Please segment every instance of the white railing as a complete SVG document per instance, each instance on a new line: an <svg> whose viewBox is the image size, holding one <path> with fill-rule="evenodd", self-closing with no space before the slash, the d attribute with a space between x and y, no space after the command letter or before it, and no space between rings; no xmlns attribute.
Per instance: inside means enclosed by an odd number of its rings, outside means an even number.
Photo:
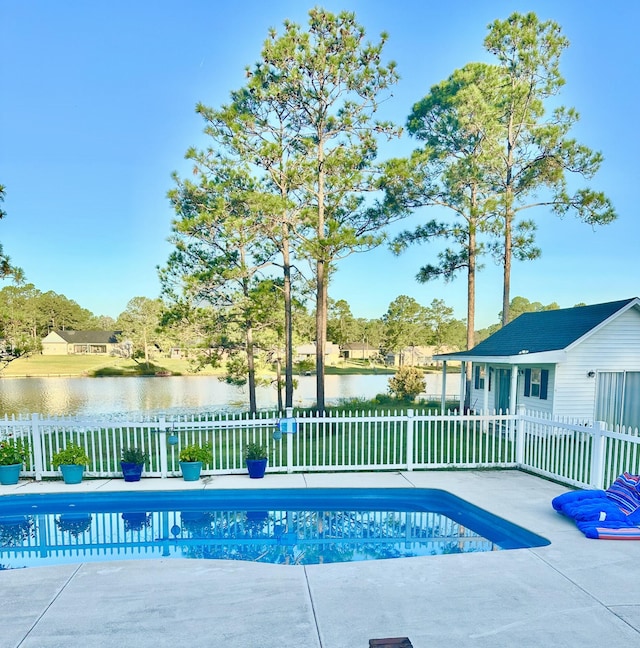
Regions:
<svg viewBox="0 0 640 648"><path fill-rule="evenodd" d="M618 475L625 471L636 474L640 473L640 436L637 428L618 428L614 431L608 430L603 422L585 422L553 420L521 411L518 417L518 430L516 443L518 454L516 464L521 468L569 484L581 487L604 488L613 482Z"/></svg>
<svg viewBox="0 0 640 648"><path fill-rule="evenodd" d="M120 477L120 456L123 448L133 446L142 447L150 456L142 476L165 477L180 475L178 460L180 448L193 444L209 444L211 457L202 475L245 473L243 450L252 441L267 447L269 456L268 472L288 472L439 469L444 468L520 468L576 486L604 487L623 471L640 472L640 436L637 430L607 430L599 423L553 420L519 410L518 414L500 413L440 413L410 410L403 412L347 412L317 416L312 413L289 411L287 417L296 417L296 434L283 434L281 439L273 438L279 419L274 413L261 413L255 416L236 414L209 416L165 416L82 418L66 417L42 418L35 413L29 417L0 419L0 439L7 437L24 442L28 448L28 458L23 475L38 479L60 476L52 463L53 455L72 441L83 447L90 458L86 476L91 477Z"/></svg>

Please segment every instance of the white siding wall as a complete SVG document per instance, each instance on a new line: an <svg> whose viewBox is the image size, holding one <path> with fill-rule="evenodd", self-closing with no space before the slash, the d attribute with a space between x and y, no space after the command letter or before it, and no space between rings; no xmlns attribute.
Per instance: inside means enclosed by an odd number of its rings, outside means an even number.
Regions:
<svg viewBox="0 0 640 648"><path fill-rule="evenodd" d="M525 379L524 375L519 375L518 378L517 396L518 404L524 405L527 410L537 412L549 416L554 415L554 407L556 400L556 367L551 364L540 364L536 365L523 365L519 367L520 372L528 368L537 368L549 371L547 397L545 400L538 397L525 397L524 393Z"/></svg>
<svg viewBox="0 0 640 648"><path fill-rule="evenodd" d="M640 371L640 313L634 309L630 309L568 352L566 361L557 366L553 415L590 420L594 417L596 380L587 376L588 371Z"/></svg>
<svg viewBox="0 0 640 648"><path fill-rule="evenodd" d="M475 389L472 383L470 402L470 406L472 410L480 411L484 409L484 391ZM495 408L495 389L492 383L492 388L488 395L488 410L492 412Z"/></svg>

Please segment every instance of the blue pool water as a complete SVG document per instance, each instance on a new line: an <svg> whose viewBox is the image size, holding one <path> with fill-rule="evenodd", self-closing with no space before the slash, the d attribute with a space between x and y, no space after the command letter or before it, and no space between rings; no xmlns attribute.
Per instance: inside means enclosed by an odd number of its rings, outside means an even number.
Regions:
<svg viewBox="0 0 640 648"><path fill-rule="evenodd" d="M192 558L242 560L286 564L312 564L498 550L548 545L548 540L477 507L445 491L430 489L284 489L280 490L219 490L56 494L52 495L14 495L0 497L0 568L4 569L51 564L150 558Z"/></svg>

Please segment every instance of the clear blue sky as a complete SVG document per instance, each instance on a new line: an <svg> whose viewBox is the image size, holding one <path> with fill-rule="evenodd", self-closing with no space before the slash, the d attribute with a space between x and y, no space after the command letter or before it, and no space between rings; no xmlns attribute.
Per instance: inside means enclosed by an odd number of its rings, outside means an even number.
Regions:
<svg viewBox="0 0 640 648"><path fill-rule="evenodd" d="M0 184L6 185L5 218L0 224L0 240L12 260L39 290L61 293L98 315L117 316L133 296L159 296L156 267L167 261L172 211L165 195L172 186L171 171L189 172L183 156L188 147L203 144L202 122L193 110L198 101L217 107L245 82L244 67L256 62L270 26L279 29L286 18L305 25L310 4L296 0L250 0L234 3L212 0L0 0ZM470 61L489 59L482 46L487 24L515 12L535 11L541 19L557 20L571 43L561 62L566 82L560 102L578 109L582 119L572 133L579 141L603 153L606 161L591 186L606 191L618 212L618 222L595 231L571 217L561 220L545 212L536 212L542 259L514 265L511 295L567 307L579 302L596 303L640 295L638 253L640 233L637 204L640 130L637 126L640 59L637 31L640 4L626 0L453 0L434 2L430 0L332 0L319 4L332 11L353 10L373 41L384 30L390 35L385 55L397 62L401 79L383 114L403 125L411 107L430 87ZM466 287L463 275L451 283L418 284L414 277L420 266L433 258L437 248L421 246L396 258L385 248L343 260L330 288L330 298L348 300L356 317L380 317L399 294L409 295L425 306L440 298L453 307L457 318L466 317ZM501 271L488 259L477 286L477 328L496 322L501 308ZM405 138L384 154L401 155L415 145ZM429 215L424 214L395 228L404 229Z"/></svg>

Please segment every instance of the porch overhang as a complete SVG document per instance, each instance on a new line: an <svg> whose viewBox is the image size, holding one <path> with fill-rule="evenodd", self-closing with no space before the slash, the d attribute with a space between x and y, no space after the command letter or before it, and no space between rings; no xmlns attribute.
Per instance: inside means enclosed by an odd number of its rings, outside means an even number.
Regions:
<svg viewBox="0 0 640 648"><path fill-rule="evenodd" d="M513 408L517 403L517 378L518 368L529 365L560 364L566 359L566 350L555 350L531 353L524 350L516 354L510 355L490 355L470 354L463 352L435 355L434 359L443 361L442 391L441 402L442 411L445 411L445 401L447 374L447 361L456 361L461 363L460 388L460 403L464 402L467 389L465 377L467 364L471 363L489 365L500 365L510 367L512 371L510 394L510 402ZM484 409L487 410L488 398L488 381L484 388Z"/></svg>
<svg viewBox="0 0 640 648"><path fill-rule="evenodd" d="M461 352L450 354L441 354L432 356L436 360L445 361L472 362L478 364L494 364L515 365L520 366L534 364L555 364L562 363L566 358L566 350L556 350L533 353L528 353L525 349L517 354L511 355L496 355L490 356L486 355L468 354Z"/></svg>

